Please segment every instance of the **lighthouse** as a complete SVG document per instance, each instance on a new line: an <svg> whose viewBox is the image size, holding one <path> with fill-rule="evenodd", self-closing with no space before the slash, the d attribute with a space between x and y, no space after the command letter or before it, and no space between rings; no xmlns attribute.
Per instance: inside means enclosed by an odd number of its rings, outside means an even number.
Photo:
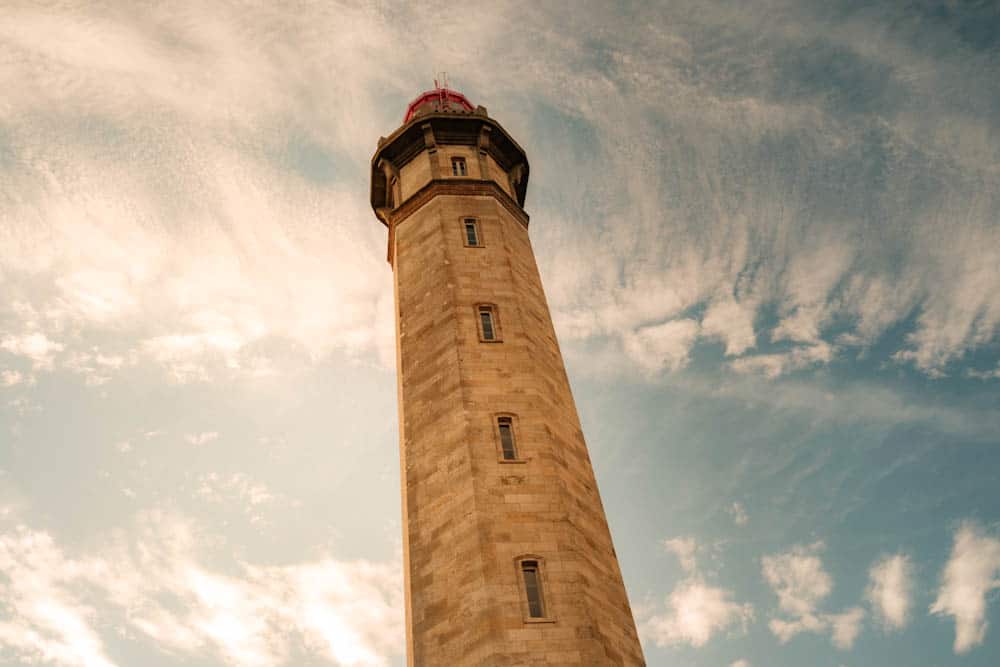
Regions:
<svg viewBox="0 0 1000 667"><path fill-rule="evenodd" d="M524 208L530 167L524 150L487 111L453 89L439 87L418 96L406 110L401 126L379 143L371 162L371 205L388 233L387 258L394 276L408 665L419 667L546 665L645 665L633 618L529 237L529 217Z"/></svg>

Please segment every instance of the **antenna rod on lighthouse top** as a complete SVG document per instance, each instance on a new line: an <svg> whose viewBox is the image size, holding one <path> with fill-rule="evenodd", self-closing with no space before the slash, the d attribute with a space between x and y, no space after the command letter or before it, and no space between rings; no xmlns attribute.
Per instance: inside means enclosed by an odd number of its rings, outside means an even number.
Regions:
<svg viewBox="0 0 1000 667"><path fill-rule="evenodd" d="M435 86L438 96L438 107L439 111L443 111L447 110L447 97L448 81L447 72L442 71L437 74L439 78L435 78Z"/></svg>

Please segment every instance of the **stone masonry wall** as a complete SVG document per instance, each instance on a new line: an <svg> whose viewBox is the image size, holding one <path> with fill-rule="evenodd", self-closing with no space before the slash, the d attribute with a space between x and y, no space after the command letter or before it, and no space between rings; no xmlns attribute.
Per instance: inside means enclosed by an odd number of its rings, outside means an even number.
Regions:
<svg viewBox="0 0 1000 667"><path fill-rule="evenodd" d="M638 638L525 225L491 195L436 195L394 228L399 367L407 577L410 603L410 664L420 667L468 665L644 665ZM540 561L547 618L529 620L518 561L525 557ZM494 422L500 413L514 417L519 461L502 461ZM476 307L483 303L496 305L502 342L480 342ZM485 248L465 247L462 218L477 217Z"/></svg>

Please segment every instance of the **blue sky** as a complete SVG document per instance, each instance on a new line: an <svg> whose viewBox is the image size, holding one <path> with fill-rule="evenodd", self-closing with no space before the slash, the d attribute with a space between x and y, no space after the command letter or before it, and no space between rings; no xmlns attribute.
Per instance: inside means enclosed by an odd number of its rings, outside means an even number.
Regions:
<svg viewBox="0 0 1000 667"><path fill-rule="evenodd" d="M428 3L178 4L168 9L139 9L127 3L8 2L0 26L0 663L7 665L403 665L401 552L391 272L385 261L385 232L367 205L368 161L379 137L397 128L407 103L447 69L453 86L487 108L526 149L533 166L527 201L534 245L649 665L706 666L996 665L1000 649L1000 181L1000 11L990 2L840 2L494 3L481 7Z"/></svg>

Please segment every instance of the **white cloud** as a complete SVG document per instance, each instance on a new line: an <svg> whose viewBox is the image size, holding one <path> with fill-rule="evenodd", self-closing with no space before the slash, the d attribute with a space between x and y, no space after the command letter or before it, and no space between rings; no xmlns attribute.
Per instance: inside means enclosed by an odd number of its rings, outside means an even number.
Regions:
<svg viewBox="0 0 1000 667"><path fill-rule="evenodd" d="M745 659L740 659L731 663L729 667L752 667L750 662Z"/></svg>
<svg viewBox="0 0 1000 667"><path fill-rule="evenodd" d="M828 363L833 359L836 348L822 341L811 345L797 346L786 352L756 355L737 358L729 362L729 367L738 373L745 373L758 372L769 378L774 378L790 372Z"/></svg>
<svg viewBox="0 0 1000 667"><path fill-rule="evenodd" d="M998 273L996 268L1000 263L1000 247L995 223L978 228L963 229L963 233L949 237L949 243L935 243L928 248L927 262L932 269L929 278L943 282L945 289L934 289L923 303L916 330L907 336L907 346L894 355L897 360L910 363L933 376L942 374L946 365L994 339L1000 326L1000 292L997 288ZM966 215L977 216L988 205L981 197L973 200ZM935 239L941 238L936 234L927 234ZM925 234L931 230L921 229Z"/></svg>
<svg viewBox="0 0 1000 667"><path fill-rule="evenodd" d="M670 552L676 556L684 572L691 575L697 568L696 554L698 549L697 541L692 537L680 537L668 539L663 541L663 546Z"/></svg>
<svg viewBox="0 0 1000 667"><path fill-rule="evenodd" d="M821 329L830 316L832 308L832 292L850 265L854 251L853 247L836 239L816 239L812 248L800 248L796 254L791 256L789 267L782 277L786 295L783 307L785 314L770 336L775 341L787 340L814 344L820 342Z"/></svg>
<svg viewBox="0 0 1000 667"><path fill-rule="evenodd" d="M740 303L733 299L726 299L713 301L708 308L701 322L702 334L707 338L720 338L725 345L725 355L730 356L740 355L756 346L756 336L754 328L754 320L756 304L752 303Z"/></svg>
<svg viewBox="0 0 1000 667"><path fill-rule="evenodd" d="M832 641L837 648L844 650L850 650L861 630L863 620L866 612L860 607L853 607L840 614L830 614L825 617L830 624Z"/></svg>
<svg viewBox="0 0 1000 667"><path fill-rule="evenodd" d="M209 431L205 432L195 433L185 435L185 440L190 444L198 446L206 444L218 439L219 433L215 431Z"/></svg>
<svg viewBox="0 0 1000 667"><path fill-rule="evenodd" d="M48 338L44 333L37 332L20 335L8 335L0 340L0 348L4 349L13 354L25 357L33 362L34 367L40 369L51 369L56 354L64 349L64 345Z"/></svg>
<svg viewBox="0 0 1000 667"><path fill-rule="evenodd" d="M25 380L25 376L20 371L14 370L10 370L4 369L0 374L0 382L3 386L10 387L19 384Z"/></svg>
<svg viewBox="0 0 1000 667"><path fill-rule="evenodd" d="M782 644L803 632L821 633L830 632L832 641L838 648L847 649L852 646L861 629L864 613L861 608L855 607L838 614L821 613L819 607L832 590L834 581L826 571L818 554L824 548L820 542L807 546L796 546L788 552L762 557L762 570L765 579L778 597L780 611L783 617L773 617L769 623L769 628Z"/></svg>
<svg viewBox="0 0 1000 667"><path fill-rule="evenodd" d="M740 604L733 601L731 592L705 583L697 579L689 579L681 582L667 598L665 612L650 616L643 624L644 634L660 646L672 646L687 644L696 647L704 646L713 635L733 627L744 629L753 618L753 608L749 603Z"/></svg>
<svg viewBox="0 0 1000 667"><path fill-rule="evenodd" d="M743 505L739 502L733 502L727 509L727 513L729 513L736 525L741 527L747 525L749 521L749 518Z"/></svg>
<svg viewBox="0 0 1000 667"><path fill-rule="evenodd" d="M916 281L893 279L887 276L875 275L865 275L855 273L849 278L841 299L857 318L857 323L853 330L839 335L837 341L848 345L861 346L870 346L893 324L897 321L901 313L909 312L919 300L920 285Z"/></svg>
<svg viewBox="0 0 1000 667"><path fill-rule="evenodd" d="M982 380L1000 379L1000 364L997 367L991 370L986 370L982 371L974 369L970 369L966 371L966 376Z"/></svg>
<svg viewBox="0 0 1000 667"><path fill-rule="evenodd" d="M666 609L659 612L656 604L638 610L640 632L659 646L672 646L687 644L696 647L704 646L714 635L732 628L739 628L742 632L753 619L754 613L752 605L748 603L742 604L733 601L731 591L708 584L698 570L696 555L700 549L694 537L664 539L663 544L666 549L676 555L686 576L674 589L666 599Z"/></svg>
<svg viewBox="0 0 1000 667"><path fill-rule="evenodd" d="M623 337L625 351L629 357L648 373L655 373L665 369L672 371L677 370L687 365L689 352L698 335L699 325L695 320L681 319L641 328Z"/></svg>
<svg viewBox="0 0 1000 667"><path fill-rule="evenodd" d="M963 524L956 532L950 557L943 570L936 600L929 609L933 614L953 616L955 623L954 651L959 654L966 653L983 642L988 628L987 613L987 594L1000 587L1000 539L986 534L979 526L971 522Z"/></svg>
<svg viewBox="0 0 1000 667"><path fill-rule="evenodd" d="M247 473L238 472L227 475L211 472L199 476L195 494L202 499L214 503L234 502L244 512L251 523L260 526L266 524L265 507L279 505L287 508L299 506L298 502L273 491L265 484L255 481Z"/></svg>
<svg viewBox="0 0 1000 667"><path fill-rule="evenodd" d="M245 473L234 473L228 476L222 476L217 473L208 473L200 476L200 485L198 489L198 495L210 500L216 501L220 500L228 493L235 493L240 499L244 499L252 505L258 505L272 501L275 497L265 485L253 482Z"/></svg>
<svg viewBox="0 0 1000 667"><path fill-rule="evenodd" d="M0 621L0 645L26 660L84 667L109 667L113 664L106 655L103 643L93 626L94 609L75 598L66 585L80 575L79 564L67 560L48 534L33 532L22 525L0 534L0 590L5 603L5 619Z"/></svg>
<svg viewBox="0 0 1000 667"><path fill-rule="evenodd" d="M816 616L817 605L832 591L833 581L824 568L817 553L821 548L821 544L808 547L796 547L789 552L763 557L762 562L763 575L778 597L780 610L794 619L792 621L772 620L771 629L782 642L786 642L801 631L817 631L826 625Z"/></svg>
<svg viewBox="0 0 1000 667"><path fill-rule="evenodd" d="M910 558L904 554L896 554L879 559L869 570L869 583L866 596L871 605L876 617L887 630L900 630L906 627L910 619L910 611L913 601L913 567Z"/></svg>
<svg viewBox="0 0 1000 667"><path fill-rule="evenodd" d="M11 407L15 413L22 416L32 413L40 413L42 410L42 405L33 401L25 396L20 396L7 402L7 406Z"/></svg>
<svg viewBox="0 0 1000 667"><path fill-rule="evenodd" d="M124 367L128 363L134 364L136 360L134 354L128 359L123 355L105 354L95 348L91 350L74 350L68 353L60 364L62 367L84 376L86 386L101 386L112 380L112 374Z"/></svg>
<svg viewBox="0 0 1000 667"><path fill-rule="evenodd" d="M108 548L87 558L70 558L61 551L49 535L22 525L0 536L0 589L10 611L0 625L0 647L22 660L40 660L83 667L112 667L99 629L120 617L128 628L127 637L144 636L164 649L192 656L213 655L227 665L246 667L286 664L296 643L311 658L349 666L383 666L402 651L402 589L399 563L343 562L326 556L309 561L280 566L260 566L237 561L227 574L211 568L197 546L207 543L196 526L178 517L155 512L140 517L140 534L129 538L119 535Z"/></svg>

